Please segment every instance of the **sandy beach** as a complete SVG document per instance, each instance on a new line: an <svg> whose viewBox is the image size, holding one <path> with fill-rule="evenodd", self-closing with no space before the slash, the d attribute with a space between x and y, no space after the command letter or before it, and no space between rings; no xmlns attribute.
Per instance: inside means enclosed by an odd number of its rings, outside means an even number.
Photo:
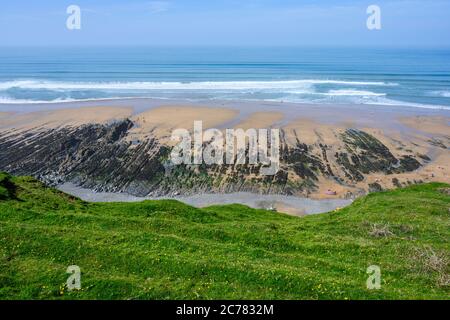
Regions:
<svg viewBox="0 0 450 320"><path fill-rule="evenodd" d="M157 139L159 144L170 146L170 136L173 129L184 128L192 131L194 120L203 120L203 129L216 128L223 130L227 128L281 128L287 145L296 146L299 141L307 146L311 159L325 158L330 174L318 174L314 181L315 186L313 190L298 192L297 196L318 199L335 199L352 198L370 191L369 186L377 185L382 189L390 189L402 184L436 181L450 183L449 171L450 155L448 147L450 140L450 111L446 110L403 107L389 108L373 105L322 105L263 102L223 101L191 101L143 99L126 99L55 104L10 105L0 105L0 132L3 137L45 130L54 130L60 128L76 128L91 124L105 125L129 119L132 125L122 139L131 143ZM419 168L391 174L370 170L364 173L364 178L353 181L343 167L339 159L332 157L348 150L349 146L342 137L350 129L363 131L373 137L389 150L392 155L399 159L403 157L416 157L421 164ZM287 170L288 179L301 185L304 178ZM219 190L226 190L225 185Z"/></svg>
<svg viewBox="0 0 450 320"><path fill-rule="evenodd" d="M199 120L203 117L206 127L223 127L232 128L238 126L243 128L250 127L270 127L276 124L279 127L291 126L296 122L300 122L311 127L311 121L324 125L359 128L375 128L394 131L401 133L410 133L448 135L449 129L450 109L434 109L396 106L345 104L307 104L263 101L197 100L179 100L139 98L129 99L110 99L56 103L8 104L0 104L0 129L34 127L46 126L51 127L63 125L78 125L88 123L104 123L130 117L136 122L143 121L150 121L143 126L148 128L152 125L157 125L163 127L190 126L193 120Z"/></svg>

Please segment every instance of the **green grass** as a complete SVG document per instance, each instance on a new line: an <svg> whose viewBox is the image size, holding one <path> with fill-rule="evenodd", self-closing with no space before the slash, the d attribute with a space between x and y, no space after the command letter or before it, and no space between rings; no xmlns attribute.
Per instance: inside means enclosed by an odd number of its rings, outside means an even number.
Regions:
<svg viewBox="0 0 450 320"><path fill-rule="evenodd" d="M216 206L203 209L197 209L175 201L146 201L139 203L87 203L48 187L29 177L12 177L0 173L0 299L449 299L449 287L442 283L442 277L448 277L448 264L450 231L449 218L450 196L441 190L450 186L437 183L413 186L393 191L371 194L356 201L349 207L330 213L299 218L277 213L253 209L240 205ZM69 265L78 265L82 272L82 290L69 292L65 286L67 277L66 270ZM381 266L382 286L380 290L367 290L366 285L366 268L371 265ZM370 235L375 224L390 229L386 237ZM442 260L439 268L430 264L427 253L432 252Z"/></svg>

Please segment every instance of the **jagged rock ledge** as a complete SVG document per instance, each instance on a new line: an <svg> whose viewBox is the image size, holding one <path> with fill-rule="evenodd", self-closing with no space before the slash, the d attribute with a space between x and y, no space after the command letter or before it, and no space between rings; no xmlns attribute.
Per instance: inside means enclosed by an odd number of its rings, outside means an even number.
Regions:
<svg viewBox="0 0 450 320"><path fill-rule="evenodd" d="M194 194L199 192L218 193L247 192L306 196L316 191L320 182L324 179L346 186L364 182L367 176L373 173L381 173L389 175L413 171L419 168L426 159L406 154L400 157L395 157L388 147L373 136L361 130L349 129L339 133L340 145L327 145L321 142L310 144L303 143L294 131L295 143L288 143L286 137L287 133L282 129L281 154L281 170L274 176L259 176L259 166L249 165L219 166L193 165L167 166L170 149L155 136L137 142L126 138L134 125L130 119L108 124L87 124L79 126L66 126L49 129L44 127L26 131L12 129L0 132L0 170L17 175L31 175L51 185L70 182L82 187L104 192L124 192L137 196L168 196ZM380 186L367 183L367 188L380 189ZM355 194L349 193L341 196L351 197Z"/></svg>

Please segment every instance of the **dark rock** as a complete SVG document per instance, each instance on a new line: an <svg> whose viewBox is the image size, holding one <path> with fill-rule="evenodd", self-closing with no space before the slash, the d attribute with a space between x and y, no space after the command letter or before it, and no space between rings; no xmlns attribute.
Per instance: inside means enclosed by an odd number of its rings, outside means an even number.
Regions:
<svg viewBox="0 0 450 320"><path fill-rule="evenodd" d="M380 184L375 182L376 183L370 183L369 186L369 191L370 193L374 192L378 192L383 191L383 189Z"/></svg>
<svg viewBox="0 0 450 320"><path fill-rule="evenodd" d="M320 143L309 145L303 143L294 131L296 142L293 146L285 141L285 132L281 129L280 169L275 176L259 176L261 165L184 165L172 166L169 161L170 149L152 137L145 140L126 139L133 124L129 119L105 125L94 124L77 127L64 127L57 129L38 129L24 133L11 130L0 132L0 169L16 175L31 175L51 185L68 182L100 192L124 192L139 196L153 195L158 196L174 194L192 194L200 192L218 192L223 193L245 191L265 194L269 193L293 195L298 194L308 194L317 190L317 185L320 175L332 179L339 183L364 181L366 175L377 172L391 174L416 170L421 165L414 157L406 155L397 160L387 147L374 137L360 130L347 130L341 137L345 148L340 149Z"/></svg>

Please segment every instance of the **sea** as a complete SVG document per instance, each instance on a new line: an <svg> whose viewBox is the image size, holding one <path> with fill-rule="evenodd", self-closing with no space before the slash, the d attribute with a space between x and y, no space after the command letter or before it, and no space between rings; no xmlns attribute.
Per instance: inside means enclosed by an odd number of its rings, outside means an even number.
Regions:
<svg viewBox="0 0 450 320"><path fill-rule="evenodd" d="M45 103L105 99L145 98L203 100L236 100L288 102L318 104L342 104L375 105L390 107L402 106L450 110L450 49L412 48L389 48L273 47L0 47L0 105Z"/></svg>

